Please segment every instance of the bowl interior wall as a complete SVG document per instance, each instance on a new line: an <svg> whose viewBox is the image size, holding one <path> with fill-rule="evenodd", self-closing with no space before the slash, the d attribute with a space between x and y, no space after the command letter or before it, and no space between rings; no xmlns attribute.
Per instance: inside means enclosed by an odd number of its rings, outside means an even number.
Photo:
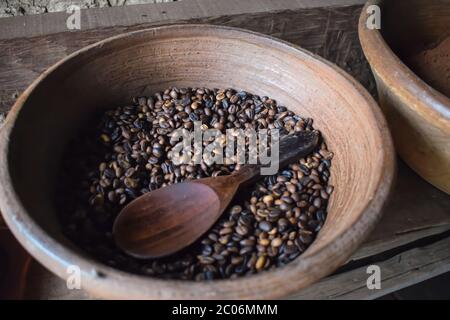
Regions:
<svg viewBox="0 0 450 320"><path fill-rule="evenodd" d="M389 45L398 56L402 58L415 54L426 48L434 46L445 38L450 36L450 2L439 0L401 0L399 1L383 1L381 7L382 27L380 31Z"/></svg>
<svg viewBox="0 0 450 320"><path fill-rule="evenodd" d="M112 108L129 103L132 96L149 94L170 86L198 86L242 89L256 94L270 96L300 115L313 118L316 128L322 131L330 150L335 153L331 171L331 184L336 187L332 196L327 220L317 239L305 254L310 254L329 244L336 235L352 227L363 208L377 188L376 182L382 163L381 138L373 128L378 126L368 108L359 107L368 104L359 91L329 66L318 62L308 54L301 52L294 54L287 46L274 44L266 39L243 37L240 33L227 31L222 34L211 34L207 31L200 32L190 29L173 35L169 32L135 34L127 38L119 38L86 51L67 61L47 76L31 94L19 114L11 136L12 143L9 161L12 179L17 195L38 224L59 241L64 241L56 215L53 196L58 185L56 174L60 164L61 152L71 137L86 124L88 119L100 109Z"/></svg>

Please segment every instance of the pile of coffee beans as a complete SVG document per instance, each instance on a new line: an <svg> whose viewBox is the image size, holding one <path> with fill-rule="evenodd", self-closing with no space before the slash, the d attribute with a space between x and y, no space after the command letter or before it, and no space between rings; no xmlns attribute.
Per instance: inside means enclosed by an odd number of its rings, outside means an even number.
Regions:
<svg viewBox="0 0 450 320"><path fill-rule="evenodd" d="M238 169L238 165L208 164L187 164L175 165L172 161L172 149L177 142L170 138L174 130L181 128L193 130L194 121L201 121L203 130L215 128L223 132L227 129L279 129L282 135L302 130L313 130L313 121L295 114L268 97L262 97L242 91L199 88L171 88L152 96L134 98L132 104L107 111L72 142L64 155L58 196L61 221L66 235L79 246L104 263L123 270L155 277L194 280L206 280L237 277L285 265L300 255L314 240L325 221L328 200L334 189L328 184L332 155L323 140L315 151L308 156L280 170L276 175L264 177L239 196L210 231L197 242L180 252L165 258L145 260L135 259L120 251L115 245L111 231L115 217L126 204L146 192L186 180L228 174Z"/></svg>

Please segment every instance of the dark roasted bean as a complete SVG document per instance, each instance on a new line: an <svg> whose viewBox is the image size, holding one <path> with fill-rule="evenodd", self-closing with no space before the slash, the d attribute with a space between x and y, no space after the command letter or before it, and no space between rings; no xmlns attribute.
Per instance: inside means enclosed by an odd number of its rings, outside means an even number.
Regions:
<svg viewBox="0 0 450 320"><path fill-rule="evenodd" d="M266 221L261 221L259 224L259 229L263 230L261 231L265 231L267 232L271 230L272 228L272 226L270 222Z"/></svg>

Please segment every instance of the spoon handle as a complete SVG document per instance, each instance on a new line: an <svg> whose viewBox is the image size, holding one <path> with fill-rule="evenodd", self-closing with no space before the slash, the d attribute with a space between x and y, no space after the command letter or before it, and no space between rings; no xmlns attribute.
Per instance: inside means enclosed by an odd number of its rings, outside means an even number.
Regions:
<svg viewBox="0 0 450 320"><path fill-rule="evenodd" d="M315 131L301 131L288 135L286 135L280 138L279 147L279 156L278 161L276 161L272 164L251 164L243 165L237 172L233 174L238 183L250 182L255 178L261 176L261 168L264 167L275 166L275 168L280 169L293 162L309 154L315 149L319 142L319 132L314 130Z"/></svg>

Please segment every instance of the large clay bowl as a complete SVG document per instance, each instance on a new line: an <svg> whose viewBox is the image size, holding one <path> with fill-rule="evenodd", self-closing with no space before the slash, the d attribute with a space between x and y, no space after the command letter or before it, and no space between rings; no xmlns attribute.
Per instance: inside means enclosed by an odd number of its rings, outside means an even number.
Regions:
<svg viewBox="0 0 450 320"><path fill-rule="evenodd" d="M397 151L412 169L429 182L438 188L450 194L450 99L441 92L432 87L416 74L411 66L409 57L415 55L423 48L433 47L450 35L450 1L428 0L389 1L375 0L368 2L361 15L359 25L359 35L363 50L370 64L377 83L380 104L388 121L394 140ZM381 13L381 29L368 29L366 24L368 17L372 12L367 13L367 8L371 5L378 5Z"/></svg>
<svg viewBox="0 0 450 320"><path fill-rule="evenodd" d="M335 66L302 49L266 36L230 28L204 25L174 25L154 28L122 35L97 43L71 55L46 71L21 95L9 115L0 137L0 181L0 207L7 223L15 235L30 253L46 267L65 280L68 266L74 264L81 268L82 287L97 296L108 298L190 298L194 299L223 298L275 298L285 296L307 286L330 273L345 262L376 224L391 188L395 165L393 147L385 121L377 105L361 85ZM234 280L223 280L206 282L172 281L140 276L117 270L99 263L74 246L62 235L52 197L56 188L55 173L59 165L61 153L67 142L95 111L128 103L131 96L151 93L173 85L180 86L232 87L270 96L302 115L315 118L315 127L320 129L335 156L332 166L331 182L335 187L329 207L329 215L316 240L300 258L282 268Z"/></svg>

